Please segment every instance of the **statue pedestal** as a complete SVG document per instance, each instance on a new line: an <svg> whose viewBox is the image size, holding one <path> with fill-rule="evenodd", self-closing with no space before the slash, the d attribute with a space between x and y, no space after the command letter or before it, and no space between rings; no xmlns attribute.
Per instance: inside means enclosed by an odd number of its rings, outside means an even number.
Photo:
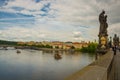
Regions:
<svg viewBox="0 0 120 80"><path fill-rule="evenodd" d="M107 49L97 49L96 52L102 54L103 54L107 53Z"/></svg>
<svg viewBox="0 0 120 80"><path fill-rule="evenodd" d="M108 42L108 36L106 35L99 35L99 43L98 47L96 51L98 53L105 54L107 52L108 44L107 46Z"/></svg>

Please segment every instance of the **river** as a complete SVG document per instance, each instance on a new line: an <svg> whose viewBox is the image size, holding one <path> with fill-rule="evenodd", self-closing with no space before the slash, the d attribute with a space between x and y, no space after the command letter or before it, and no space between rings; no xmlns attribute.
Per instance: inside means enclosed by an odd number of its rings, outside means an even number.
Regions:
<svg viewBox="0 0 120 80"><path fill-rule="evenodd" d="M25 50L19 50L22 52L18 54L15 49L10 49L8 50L0 50L0 80L64 80L64 78L65 78L81 69L89 64L95 60L95 59L94 55L86 53L74 52L66 52L56 51L58 52L52 51L40 51L27 49ZM57 53L58 53L62 55L62 59L57 60L54 58L54 54Z"/></svg>

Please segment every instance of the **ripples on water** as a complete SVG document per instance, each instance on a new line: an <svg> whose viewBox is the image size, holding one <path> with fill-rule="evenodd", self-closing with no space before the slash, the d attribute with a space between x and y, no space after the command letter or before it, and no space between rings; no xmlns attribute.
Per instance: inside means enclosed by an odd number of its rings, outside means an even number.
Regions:
<svg viewBox="0 0 120 80"><path fill-rule="evenodd" d="M16 50L0 50L0 80L62 80L68 76L79 70L89 64L94 61L94 55L92 55L85 53L73 52L64 52L56 51L58 52L52 51L46 51L28 50L20 50L21 52L22 53L18 54L17 55ZM55 53L58 53L62 55L62 59L55 59L54 56Z"/></svg>

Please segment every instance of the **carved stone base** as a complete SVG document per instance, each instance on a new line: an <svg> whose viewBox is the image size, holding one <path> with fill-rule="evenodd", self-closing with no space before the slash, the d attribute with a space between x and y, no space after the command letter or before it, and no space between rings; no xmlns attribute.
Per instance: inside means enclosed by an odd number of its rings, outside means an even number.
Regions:
<svg viewBox="0 0 120 80"><path fill-rule="evenodd" d="M107 53L107 49L97 49L96 52L102 54L103 54Z"/></svg>

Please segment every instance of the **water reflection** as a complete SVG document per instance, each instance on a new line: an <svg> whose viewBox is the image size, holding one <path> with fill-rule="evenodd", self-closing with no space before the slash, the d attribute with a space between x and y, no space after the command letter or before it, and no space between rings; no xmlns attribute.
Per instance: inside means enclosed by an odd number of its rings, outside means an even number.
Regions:
<svg viewBox="0 0 120 80"><path fill-rule="evenodd" d="M78 52L71 53L62 51L41 51L31 50L27 49L29 50L19 50L22 52L18 55L16 52L16 50L0 50L0 80L63 80L65 77L70 75L84 67L89 64L93 61L94 61L94 55L90 54L84 53L83 54ZM58 60L54 58L54 54L56 54L56 53L60 54L62 57L62 58Z"/></svg>

